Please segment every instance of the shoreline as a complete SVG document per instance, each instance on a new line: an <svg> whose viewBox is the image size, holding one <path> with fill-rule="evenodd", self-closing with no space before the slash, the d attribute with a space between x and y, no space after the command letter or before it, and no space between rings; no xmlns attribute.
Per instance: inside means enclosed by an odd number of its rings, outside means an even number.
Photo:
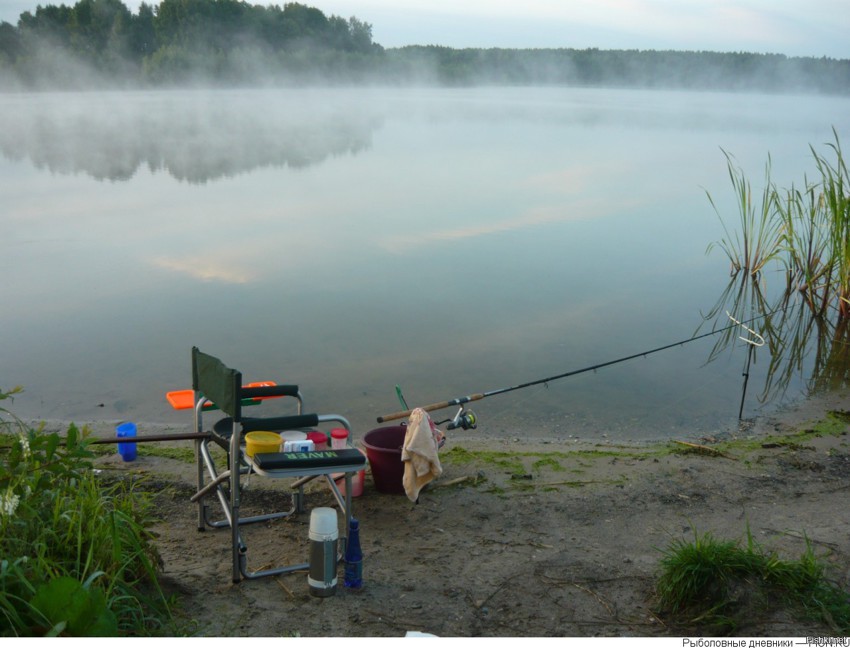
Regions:
<svg viewBox="0 0 850 648"><path fill-rule="evenodd" d="M736 429L730 426L711 432L697 432L654 438L620 438L603 433L597 438L574 435L531 436L530 430L515 428L488 435L486 426L472 431L454 430L447 432L447 442L475 448L485 447L493 444L507 448L519 446L532 446L537 449L550 445L582 448L586 447L609 446L645 447L677 440L693 442L702 440L712 442L744 437L748 438L767 435L779 426L798 426L806 422L823 419L830 411L850 409L850 395L840 391L812 395L802 400L779 407L774 411L741 421ZM96 438L113 438L115 427L128 419L104 419L72 421L58 418L48 419L23 418L25 424L36 428L42 425L46 431L64 432L71 423L80 428L87 427ZM187 433L191 430L191 414L187 412L187 422L183 424L156 422L134 421L139 429L139 436ZM355 441L363 436L355 433ZM392 425L398 422L388 422L383 425Z"/></svg>

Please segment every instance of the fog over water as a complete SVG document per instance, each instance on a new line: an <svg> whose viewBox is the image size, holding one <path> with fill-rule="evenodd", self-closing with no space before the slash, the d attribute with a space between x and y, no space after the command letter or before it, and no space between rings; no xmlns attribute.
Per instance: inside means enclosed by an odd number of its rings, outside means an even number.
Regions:
<svg viewBox="0 0 850 648"><path fill-rule="evenodd" d="M4 275L0 321L0 387L25 386L11 408L24 417L188 423L189 414L170 411L164 392L191 386L190 349L194 344L242 371L247 379L300 383L309 409L346 415L362 435L380 415L397 410L396 383L413 406L543 378L689 338L728 282L728 265L719 251L706 256L706 247L724 234L704 190L734 222L734 201L722 149L733 154L756 186L769 153L776 182L786 186L814 173L810 148L850 133L850 99L799 96L552 88L265 90L0 94L0 270ZM610 367L478 402L479 435L526 433L538 437L660 438L716 429L736 423L746 354L740 344L709 364L710 339ZM768 357L763 352L753 369L744 410L747 417L778 405L759 401ZM785 400L799 399L808 377L800 374L790 385Z"/></svg>

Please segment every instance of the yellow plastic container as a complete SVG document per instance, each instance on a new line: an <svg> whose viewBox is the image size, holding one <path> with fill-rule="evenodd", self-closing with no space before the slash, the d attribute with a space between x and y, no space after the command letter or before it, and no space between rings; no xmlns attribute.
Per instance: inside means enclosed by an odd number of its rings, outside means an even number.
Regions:
<svg viewBox="0 0 850 648"><path fill-rule="evenodd" d="M246 453L249 457L253 457L257 453L264 453L279 452L281 445L281 436L277 433L266 431L254 431L246 434Z"/></svg>

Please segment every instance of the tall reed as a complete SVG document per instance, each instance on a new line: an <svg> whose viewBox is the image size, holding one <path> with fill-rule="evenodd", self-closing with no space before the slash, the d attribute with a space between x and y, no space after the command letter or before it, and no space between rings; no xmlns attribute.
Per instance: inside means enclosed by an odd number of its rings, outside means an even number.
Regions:
<svg viewBox="0 0 850 648"><path fill-rule="evenodd" d="M782 194L777 191L775 201L778 219L782 222L784 262L786 267L789 292L797 289L813 313L823 314L828 306L830 281L834 271L834 263L831 250L831 237L827 219L823 211L823 203L818 185L811 183L806 179L802 190L793 186Z"/></svg>
<svg viewBox="0 0 850 648"><path fill-rule="evenodd" d="M755 279L762 279L762 273L768 263L775 260L786 271L786 292L799 291L812 312L823 317L829 309L835 309L842 319L850 314L850 178L837 133L833 128L835 141L826 145L835 155L834 162L810 146L820 178L818 183L804 178L803 188L778 189L771 180L771 164L769 156L765 169L765 179L760 201L754 205L752 187L741 169L735 165L732 157L724 151L738 211L738 227L730 230L709 193L709 200L722 222L724 238L708 246L708 251L719 246L731 261L733 276L742 270Z"/></svg>
<svg viewBox="0 0 850 648"><path fill-rule="evenodd" d="M850 178L837 133L833 128L834 140L823 154L810 146L818 176L813 180L805 175L801 186L792 184L790 189L778 189L770 178L770 159L765 169L765 181L760 203L753 205L754 192L743 173L726 153L728 169L736 199L739 223L737 229L728 227L710 194L709 199L723 224L724 238L708 248L720 247L732 263L732 279L718 301L704 317L704 323L719 328L728 326L727 311L739 321L758 319L758 330L768 344L769 364L761 400L773 398L785 391L795 376L808 370L808 387L813 390L850 385L850 210ZM735 328L720 336L709 358L709 362L735 342L740 332ZM786 278L767 290L765 270L772 261L771 267ZM762 350L750 348L750 352L757 356Z"/></svg>
<svg viewBox="0 0 850 648"><path fill-rule="evenodd" d="M822 200L830 228L831 258L834 265L831 279L834 286L833 292L837 296L839 312L843 318L850 314L850 177L844 160L837 133L833 130L835 142L828 145L836 155L836 162L832 164L812 148L816 163L822 177L821 189Z"/></svg>
<svg viewBox="0 0 850 648"><path fill-rule="evenodd" d="M757 277L767 264L779 254L782 237L781 223L774 218L774 190L770 179L771 161L769 157L765 167L765 184L758 202L754 203L752 186L742 170L735 163L733 157L725 151L729 176L733 186L738 214L738 229L730 230L720 213L710 193L706 192L708 198L719 218L724 229L725 236L720 242L709 244L708 251L716 246L721 248L730 260L733 275L743 271L750 276Z"/></svg>

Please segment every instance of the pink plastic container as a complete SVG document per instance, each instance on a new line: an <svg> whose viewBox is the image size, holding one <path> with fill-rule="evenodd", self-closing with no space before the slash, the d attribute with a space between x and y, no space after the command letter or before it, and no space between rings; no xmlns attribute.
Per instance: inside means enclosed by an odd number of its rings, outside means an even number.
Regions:
<svg viewBox="0 0 850 648"><path fill-rule="evenodd" d="M352 476L352 498L360 497L363 493L365 481L365 469L360 471L359 471ZM340 475L336 482L341 494L344 496L346 493L346 487L344 475Z"/></svg>
<svg viewBox="0 0 850 648"><path fill-rule="evenodd" d="M363 493L365 478L365 468L355 473L352 477L352 497L360 497ZM334 480L343 497L346 493L346 485L344 473L338 473L333 475ZM360 450L361 454L366 454L361 450Z"/></svg>
<svg viewBox="0 0 850 648"><path fill-rule="evenodd" d="M331 447L337 449L345 448L348 444L348 431L344 428L335 428L331 430Z"/></svg>

